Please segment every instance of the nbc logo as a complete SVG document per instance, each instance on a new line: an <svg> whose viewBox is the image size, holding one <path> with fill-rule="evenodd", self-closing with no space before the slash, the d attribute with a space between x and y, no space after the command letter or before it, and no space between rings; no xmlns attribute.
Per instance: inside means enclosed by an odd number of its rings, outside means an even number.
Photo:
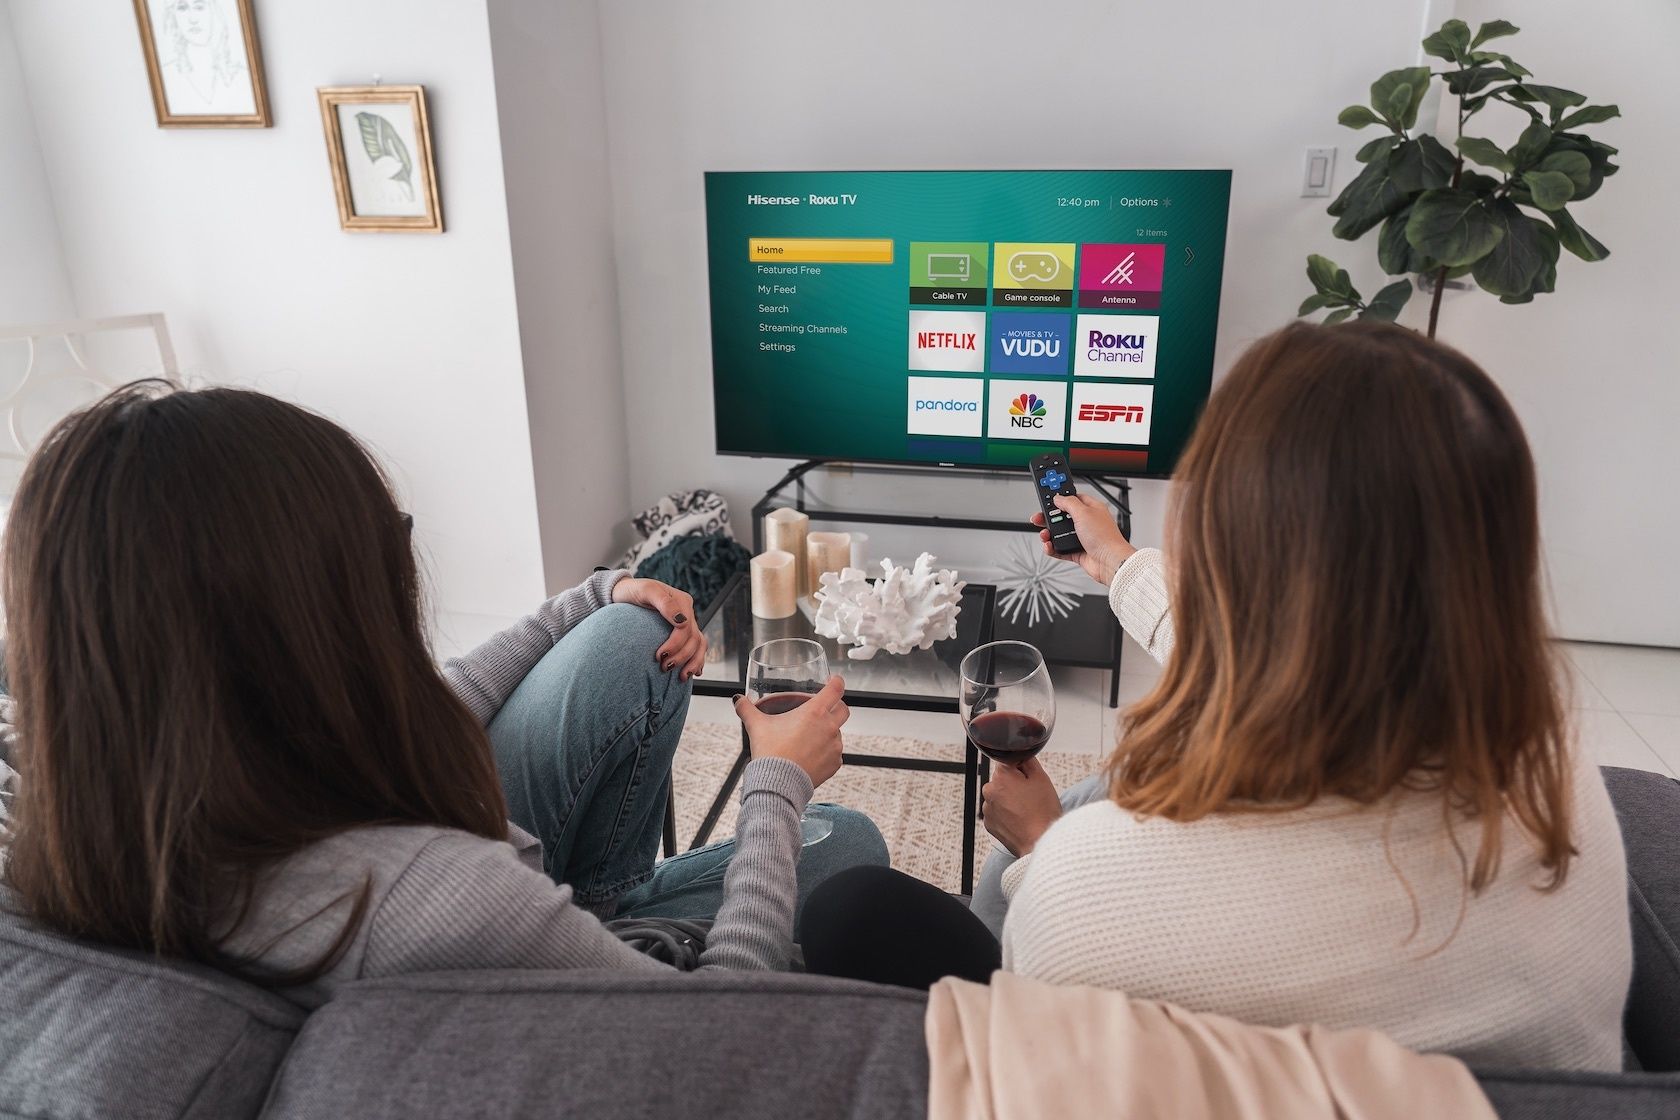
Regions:
<svg viewBox="0 0 1680 1120"><path fill-rule="evenodd" d="M1059 441L1064 439L1067 426L1068 383L1064 381L994 379L988 387L987 434L992 439Z"/></svg>
<svg viewBox="0 0 1680 1120"><path fill-rule="evenodd" d="M1009 404L1008 411L1011 427L1026 427L1037 428L1042 427L1048 409L1036 394L1024 393L1017 397Z"/></svg>

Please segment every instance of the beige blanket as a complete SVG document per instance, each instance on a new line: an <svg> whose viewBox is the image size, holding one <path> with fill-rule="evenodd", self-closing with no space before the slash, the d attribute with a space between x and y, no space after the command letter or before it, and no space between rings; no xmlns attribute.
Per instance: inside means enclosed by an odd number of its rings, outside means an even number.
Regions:
<svg viewBox="0 0 1680 1120"><path fill-rule="evenodd" d="M930 1060L929 1120L1067 1120L1088 1117L1158 1120L1496 1120L1495 1113L1466 1067L1451 1056L1415 1054L1373 1029L1331 1030L1316 1027L1264 1028L1102 989L1056 986L999 971L988 986L948 978L931 989L925 1027Z"/></svg>

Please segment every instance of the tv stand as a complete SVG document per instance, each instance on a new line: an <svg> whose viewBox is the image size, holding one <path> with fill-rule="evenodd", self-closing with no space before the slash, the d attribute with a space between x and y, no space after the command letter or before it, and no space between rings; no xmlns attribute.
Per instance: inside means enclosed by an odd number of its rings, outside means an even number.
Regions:
<svg viewBox="0 0 1680 1120"><path fill-rule="evenodd" d="M1023 532L1038 532L1024 517L1003 519L812 507L804 480L810 473L826 468L845 467L858 474L896 475L929 478L971 477L995 479L1006 477L1000 470L963 467L918 467L852 463L845 460L812 459L797 463L766 491L752 509L752 539L754 555L764 551L763 518L772 509L789 504L819 522L896 525L943 529ZM1119 624L1108 607L1106 596L1094 593L1084 596L1071 614L1055 621L1029 625L1023 620L995 619L995 638L1026 640L1038 647L1051 664L1107 669L1110 673L1109 707L1117 707L1123 643ZM1082 487L1106 500L1115 511L1116 522L1124 535L1131 536L1130 488L1128 479L1102 480L1089 474L1076 474ZM1023 487L1022 509L1029 507Z"/></svg>

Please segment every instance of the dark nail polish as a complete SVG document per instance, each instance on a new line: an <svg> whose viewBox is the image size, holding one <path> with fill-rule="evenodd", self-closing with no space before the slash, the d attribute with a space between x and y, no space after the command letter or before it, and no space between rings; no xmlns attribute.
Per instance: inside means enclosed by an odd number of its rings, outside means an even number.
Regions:
<svg viewBox="0 0 1680 1120"><path fill-rule="evenodd" d="M732 699L732 703L738 703L744 698L743 694L738 693L733 695Z"/></svg>
<svg viewBox="0 0 1680 1120"><path fill-rule="evenodd" d="M680 625L687 622L686 614L679 613L674 616L674 622Z"/></svg>

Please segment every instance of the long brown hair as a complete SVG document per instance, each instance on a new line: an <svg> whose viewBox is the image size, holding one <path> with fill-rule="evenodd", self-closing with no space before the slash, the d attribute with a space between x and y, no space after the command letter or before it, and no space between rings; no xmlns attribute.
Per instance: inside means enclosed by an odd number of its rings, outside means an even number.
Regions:
<svg viewBox="0 0 1680 1120"><path fill-rule="evenodd" d="M237 968L216 946L245 915L262 868L314 842L357 825L427 822L505 839L505 808L486 735L434 668L422 626L421 587L406 526L383 473L367 450L339 426L306 410L252 391L174 391L160 382L141 382L63 420L46 438L25 469L6 528L4 570L8 668L18 713L20 783L4 878L36 921L74 936ZM364 889L333 952L285 980L306 979L331 966L348 942L365 902Z"/></svg>
<svg viewBox="0 0 1680 1120"><path fill-rule="evenodd" d="M1109 765L1112 797L1131 811L1185 822L1218 812L1294 808L1331 795L1373 804L1400 787L1439 790L1445 817L1478 821L1481 840L1466 881L1477 892L1497 875L1506 812L1534 838L1551 887L1563 881L1571 854L1566 737L1542 603L1535 471L1519 421L1491 379L1466 356L1396 325L1358 323L1328 328L1297 323L1253 344L1214 393L1180 464L1167 550L1176 643L1157 688L1125 714L1122 743Z"/></svg>

